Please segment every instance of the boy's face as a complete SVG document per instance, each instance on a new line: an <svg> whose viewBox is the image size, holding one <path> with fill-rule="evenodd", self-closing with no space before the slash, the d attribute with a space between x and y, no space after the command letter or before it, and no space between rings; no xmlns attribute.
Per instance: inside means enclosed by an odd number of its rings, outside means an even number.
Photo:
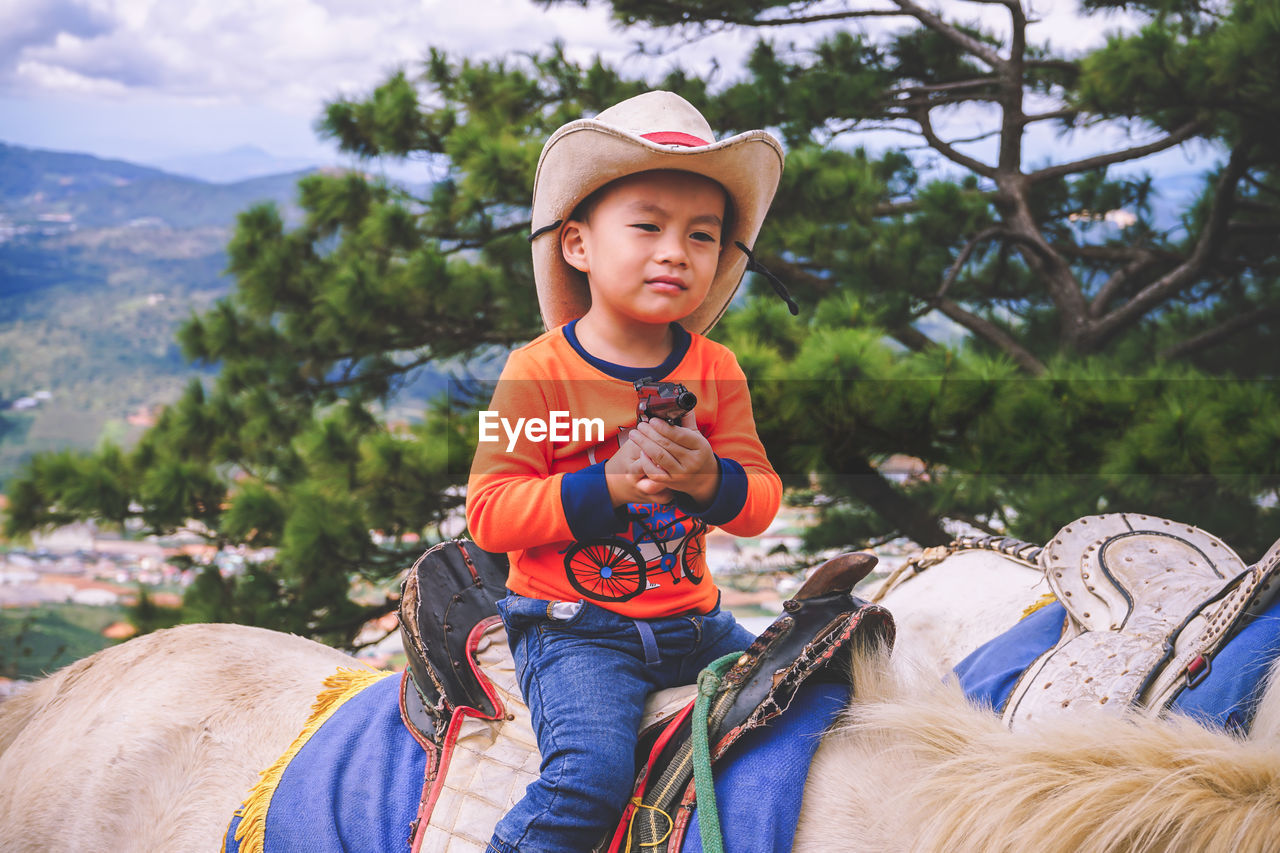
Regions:
<svg viewBox="0 0 1280 853"><path fill-rule="evenodd" d="M718 267L727 196L719 184L698 174L670 171L656 171L630 176L606 186L592 207L586 222L570 220L561 232L561 247L567 262L588 276L592 301L590 315L621 328L632 324L663 325L682 319L698 308L706 297Z"/></svg>

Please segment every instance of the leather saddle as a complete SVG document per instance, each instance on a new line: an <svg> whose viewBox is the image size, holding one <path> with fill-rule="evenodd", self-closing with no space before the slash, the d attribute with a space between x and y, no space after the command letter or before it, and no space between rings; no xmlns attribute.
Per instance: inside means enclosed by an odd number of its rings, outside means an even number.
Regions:
<svg viewBox="0 0 1280 853"><path fill-rule="evenodd" d="M401 686L401 713L406 725L429 755L422 797L413 831L413 850L483 851L495 824L537 775L540 763L527 710L522 701L496 602L505 596L506 556L483 551L468 540L452 540L428 549L409 571L402 588L400 623L409 665ZM785 712L800 685L811 679L849 683L851 654L862 644L893 644L894 627L888 611L854 597L850 589L876 565L874 555L844 554L822 565L784 606L784 614L762 633L726 674L711 704L710 737L714 761L745 733ZM678 850L697 799L692 780L690 713L697 688L692 685L659 692L649 698L637 755L638 777L634 796L646 806L656 806L672 818L674 828L649 807L624 815L622 827L598 849L648 851ZM629 849L621 841L629 834L633 842Z"/></svg>
<svg viewBox="0 0 1280 853"><path fill-rule="evenodd" d="M1120 714L1130 707L1151 715L1162 714L1184 689L1195 685L1208 674L1214 653L1225 645L1248 620L1268 609L1280 587L1274 576L1280 569L1280 542L1258 563L1247 568L1238 555L1220 539L1189 525L1140 514L1116 513L1081 518L1064 527L1042 551L1039 559L1049 586L1068 612L1059 641L1030 664L1015 685L1001 712L1010 728L1068 710L1091 706Z"/></svg>

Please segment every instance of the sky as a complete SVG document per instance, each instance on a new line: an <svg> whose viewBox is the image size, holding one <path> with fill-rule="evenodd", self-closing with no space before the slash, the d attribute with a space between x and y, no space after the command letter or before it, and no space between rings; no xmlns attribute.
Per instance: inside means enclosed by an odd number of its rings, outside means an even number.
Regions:
<svg viewBox="0 0 1280 853"><path fill-rule="evenodd" d="M397 67L413 68L433 45L459 57L494 58L541 49L559 38L571 58L587 61L597 54L644 75L657 75L675 64L704 72L714 61L723 69L736 68L760 33L739 31L685 44L671 33L639 30L618 31L598 1L585 8L571 2L546 9L525 0L145 0L0 0L0 141L32 147L81 152L151 163L252 145L279 157L324 162L342 162L332 144L318 138L311 127L328 99L366 94ZM1108 31L1133 26L1125 18L1082 18L1070 0L1035 0L1032 12L1044 21L1031 29L1032 41L1050 40L1070 54L1101 43ZM959 0L941 0L942 9L999 26L1007 13L998 7ZM656 59L637 54L636 42L666 51ZM822 32L812 27L799 38L815 38ZM793 27L776 37L796 39ZM840 7L845 0L825 0L827 6Z"/></svg>

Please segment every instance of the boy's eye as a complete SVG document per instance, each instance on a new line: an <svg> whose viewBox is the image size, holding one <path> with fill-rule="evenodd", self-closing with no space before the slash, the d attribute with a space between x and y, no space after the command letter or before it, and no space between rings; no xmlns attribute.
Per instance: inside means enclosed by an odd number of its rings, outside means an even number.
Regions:
<svg viewBox="0 0 1280 853"><path fill-rule="evenodd" d="M647 232L655 232L659 231L658 226L652 223L636 223L631 226Z"/></svg>
<svg viewBox="0 0 1280 853"><path fill-rule="evenodd" d="M695 232L691 235L691 239L698 241L709 242L716 242L716 237L706 232Z"/></svg>

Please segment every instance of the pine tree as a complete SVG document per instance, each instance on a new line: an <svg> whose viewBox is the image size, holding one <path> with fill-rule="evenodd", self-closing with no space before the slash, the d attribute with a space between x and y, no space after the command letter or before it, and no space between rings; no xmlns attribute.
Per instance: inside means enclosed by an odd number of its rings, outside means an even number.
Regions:
<svg viewBox="0 0 1280 853"><path fill-rule="evenodd" d="M205 570L187 594L188 618L244 620L348 644L364 621L395 605L387 586L460 503L475 424L442 401L413 423L395 424L385 406L429 369L494 361L540 330L529 261L529 195L539 148L552 129L651 87L671 89L695 103L720 133L772 127L789 149L782 187L756 248L760 260L789 285L803 309L794 319L757 276L715 333L733 347L752 381L757 421L776 468L824 517L809 544L846 547L905 534L925 546L946 541L945 517L1042 541L1068 520L1103 509L1147 512L1201 525L1253 557L1280 534L1280 404L1274 391L1280 290L1276 286L1280 199L1275 137L1280 0L1244 0L1222 10L1185 2L1089 3L1088 10L1124 6L1148 23L1081 57L1034 44L1025 6L1008 0L1005 36L896 0L870 11L833 3L613 0L620 23L673 27L677 37L739 27L766 33L726 86L677 70L660 80L639 81L602 62L575 64L558 45L518 60L468 61L433 50L418 73L397 72L367 97L331 103L320 130L357 156L419 158L430 184L424 192L358 173L311 175L298 187L306 220L290 229L273 208L246 211L229 249L236 292L181 332L185 352L220 369L211 388L195 383L134 449L38 456L11 488L10 533L89 516L163 532L191 525L217 544L243 546L250 555L242 574ZM1161 229L1153 179L1113 170L1194 140L1221 155L1198 198L1180 213L1180 227ZM1037 125L1064 134L1112 127L1134 140L1089 157L1041 164L1027 139ZM886 126L916 135L926 152L858 148L859 131ZM946 115L961 108L988 121L978 143L948 137ZM800 48L778 35L821 19L830 33ZM898 454L920 462L905 482L886 476L885 461ZM1136 220L1120 230L1102 216L1123 208ZM884 32L861 28L873 16L895 24Z"/></svg>

